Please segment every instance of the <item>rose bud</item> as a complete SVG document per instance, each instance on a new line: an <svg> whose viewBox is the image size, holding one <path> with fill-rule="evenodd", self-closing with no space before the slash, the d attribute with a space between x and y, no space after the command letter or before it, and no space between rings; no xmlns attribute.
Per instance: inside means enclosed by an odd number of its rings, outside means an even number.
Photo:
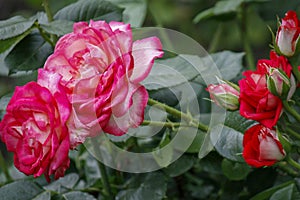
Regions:
<svg viewBox="0 0 300 200"><path fill-rule="evenodd" d="M287 99L287 97L291 88L291 81L290 79L283 70L276 68L270 68L269 73L267 76L267 86L270 92L275 95L282 98L283 99Z"/></svg>
<svg viewBox="0 0 300 200"><path fill-rule="evenodd" d="M282 144L280 142L277 134L275 130L272 130L260 124L257 124L248 129L244 134L243 143L244 150L243 151L243 156L247 164L251 166L256 167L271 166L284 158L286 154Z"/></svg>
<svg viewBox="0 0 300 200"><path fill-rule="evenodd" d="M230 83L230 85L225 83L223 83L216 85L212 84L208 85L207 89L206 90L210 93L210 97L213 102L214 102L219 106L231 111L237 110L239 107L239 95L238 86L234 87L234 83Z"/></svg>
<svg viewBox="0 0 300 200"><path fill-rule="evenodd" d="M295 52L300 32L299 21L296 12L292 11L288 11L285 15L285 16L282 20L277 32L276 36L276 40L275 47L279 54L282 54L286 56L293 56Z"/></svg>

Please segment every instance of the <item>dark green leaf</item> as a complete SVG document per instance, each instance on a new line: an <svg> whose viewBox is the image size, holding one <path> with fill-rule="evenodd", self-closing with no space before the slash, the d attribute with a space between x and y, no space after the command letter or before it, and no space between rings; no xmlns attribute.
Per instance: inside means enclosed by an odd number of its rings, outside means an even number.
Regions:
<svg viewBox="0 0 300 200"><path fill-rule="evenodd" d="M176 57L163 60L158 60L155 62L149 75L143 82L143 85L149 90L154 90L171 87L185 83L199 75L199 74L191 62L184 57L184 55L181 55ZM197 56L189 56L190 59L195 58L193 57L200 58Z"/></svg>
<svg viewBox="0 0 300 200"><path fill-rule="evenodd" d="M28 30L24 32L24 33L14 37L9 38L4 40L0 40L0 53L6 52L4 51L10 52L15 45L16 45L28 35L32 30L33 29L28 29Z"/></svg>
<svg viewBox="0 0 300 200"><path fill-rule="evenodd" d="M140 27L143 23L146 16L147 10L147 4L146 0L111 0L109 1L125 9L123 13L123 20L126 24L127 23L131 24L132 27Z"/></svg>
<svg viewBox="0 0 300 200"><path fill-rule="evenodd" d="M28 181L22 180L21 181L17 181L3 186L3 187L0 188L1 199L10 200L31 200L33 199L41 193L43 192L43 189L42 189L36 184L32 181Z"/></svg>
<svg viewBox="0 0 300 200"><path fill-rule="evenodd" d="M0 21L0 40L4 40L15 37L24 33L32 27L36 19L35 18L27 19L21 16L16 16L6 20Z"/></svg>
<svg viewBox="0 0 300 200"><path fill-rule="evenodd" d="M263 191L259 193L250 199L251 200L266 200L270 198L272 194L273 194L281 189L290 186L288 185L293 185L293 182L295 181L289 181L284 183L283 183L279 185L277 185L273 187Z"/></svg>
<svg viewBox="0 0 300 200"><path fill-rule="evenodd" d="M73 24L74 22L69 21L65 20L56 20L52 22L51 22L48 24L42 24L40 25L42 29L46 32L50 34L54 34L60 36L64 35L68 33L72 32Z"/></svg>
<svg viewBox="0 0 300 200"><path fill-rule="evenodd" d="M107 1L101 0L81 0L77 2L69 5L70 6L65 7L57 12L54 17L54 19L58 20L65 20L77 22L80 21L99 20L104 20L108 22L111 21L121 21L122 19L122 15L123 9L122 9L115 5Z"/></svg>
<svg viewBox="0 0 300 200"><path fill-rule="evenodd" d="M198 131L198 132L196 136L193 140L192 144L190 146L187 150L186 152L189 153L198 153L204 141L206 134L203 132L199 130Z"/></svg>
<svg viewBox="0 0 300 200"><path fill-rule="evenodd" d="M283 188L278 190L271 196L270 200L299 200L300 198L300 193L295 185L296 184L291 184Z"/></svg>
<svg viewBox="0 0 300 200"><path fill-rule="evenodd" d="M90 194L77 191L72 191L74 192L69 192L65 194L63 194L63 197L67 200L96 200L96 198L91 195Z"/></svg>
<svg viewBox="0 0 300 200"><path fill-rule="evenodd" d="M181 157L166 168L163 170L171 177L175 177L180 175L186 172L193 167L194 162L195 160L193 156L183 155Z"/></svg>
<svg viewBox="0 0 300 200"><path fill-rule="evenodd" d="M25 38L18 44L15 47L8 55L5 59L5 62L8 67L10 71L10 73L14 73L18 71L28 71L37 69L43 67L44 64L47 58L52 52L53 50L51 46L47 43L44 40L38 33L32 33Z"/></svg>
<svg viewBox="0 0 300 200"><path fill-rule="evenodd" d="M130 189L120 191L116 196L116 200L141 200L139 199L148 200L160 200L164 198L166 193L167 185L163 174L158 172L153 172L155 173L149 173L141 175L139 175L131 180L133 184L133 188L128 188Z"/></svg>
<svg viewBox="0 0 300 200"><path fill-rule="evenodd" d="M236 181L241 180L242 180L247 176L251 169L247 164L243 163L234 162L227 159L223 159L222 164L222 170L225 176L230 180Z"/></svg>
<svg viewBox="0 0 300 200"><path fill-rule="evenodd" d="M243 117L239 114L239 111L234 111L236 112L228 112L226 116L225 123L225 125L234 129L239 132L243 133L250 127L256 123L255 121L247 119Z"/></svg>
<svg viewBox="0 0 300 200"><path fill-rule="evenodd" d="M242 154L243 146L242 148L243 134L225 125L217 125L211 129L211 139L214 140L218 139L215 145L215 149L217 150L219 154L226 158L231 160L234 161L244 162L243 157L242 159ZM222 130L220 134L221 135L218 135L221 128Z"/></svg>

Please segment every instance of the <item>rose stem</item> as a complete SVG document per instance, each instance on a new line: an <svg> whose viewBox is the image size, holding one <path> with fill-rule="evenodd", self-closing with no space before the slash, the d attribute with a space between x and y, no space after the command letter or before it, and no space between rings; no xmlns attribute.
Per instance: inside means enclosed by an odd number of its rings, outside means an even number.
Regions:
<svg viewBox="0 0 300 200"><path fill-rule="evenodd" d="M283 103L283 105L286 111L290 113L299 123L300 121L300 116L297 112L297 111L294 110L289 104L287 100L284 100Z"/></svg>
<svg viewBox="0 0 300 200"><path fill-rule="evenodd" d="M299 175L299 173L298 173L289 166L288 167L287 162L278 162L277 165L277 167L278 165L280 169L284 171L288 174L294 177L300 176Z"/></svg>
<svg viewBox="0 0 300 200"><path fill-rule="evenodd" d="M12 181L12 177L10 176L6 163L4 159L1 150L0 153L0 166L3 171L6 178L8 182Z"/></svg>
<svg viewBox="0 0 300 200"><path fill-rule="evenodd" d="M102 183L103 183L103 187L107 196L109 200L113 200L113 197L110 186L108 179L106 168L104 164L102 162L98 161L98 165L100 170Z"/></svg>
<svg viewBox="0 0 300 200"><path fill-rule="evenodd" d="M43 3L42 4L46 13L47 17L49 23L53 21L54 20L53 17L51 10L49 6L48 0L43 0ZM52 39L53 43L56 43L58 39L56 35L55 34L51 34L51 41Z"/></svg>
<svg viewBox="0 0 300 200"><path fill-rule="evenodd" d="M144 126L165 126L169 128L185 127L189 127L191 126L187 124L183 124L178 122L168 122L158 121L154 121L144 120L141 125ZM195 128L198 128L198 126L195 126Z"/></svg>
<svg viewBox="0 0 300 200"><path fill-rule="evenodd" d="M286 128L287 133L288 133L300 140L300 135L296 132L290 128Z"/></svg>
<svg viewBox="0 0 300 200"><path fill-rule="evenodd" d="M299 170L300 170L300 164L298 163L294 160L288 155L286 158L286 161L292 166Z"/></svg>
<svg viewBox="0 0 300 200"><path fill-rule="evenodd" d="M114 199L111 190L105 165L99 160L97 158L98 164L98 166L100 171L102 184L103 184L104 194L107 198L108 200L112 200ZM101 154L101 152L99 150L99 143L98 145L97 140L91 140L92 142L93 147L94 151L95 154L100 156Z"/></svg>
<svg viewBox="0 0 300 200"><path fill-rule="evenodd" d="M186 121L191 125L195 125L199 129L205 132L209 131L208 130L208 126L199 122L195 121L191 116L176 109L167 105L150 98L148 100L148 104L151 105L158 105L164 109L165 109L166 112L178 118L182 118Z"/></svg>

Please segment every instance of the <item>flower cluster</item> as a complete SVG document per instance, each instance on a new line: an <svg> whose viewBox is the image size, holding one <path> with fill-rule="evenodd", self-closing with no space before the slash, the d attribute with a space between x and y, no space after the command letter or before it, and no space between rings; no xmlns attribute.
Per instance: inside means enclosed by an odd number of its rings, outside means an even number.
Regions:
<svg viewBox="0 0 300 200"><path fill-rule="evenodd" d="M59 39L53 53L47 60L43 69L38 69L38 80L16 88L14 93L7 107L7 111L0 124L0 138L6 145L8 150L14 152L14 162L16 167L25 174L37 177L44 174L48 182L52 173L56 179L64 175L65 170L69 167L70 161L68 156L69 150L84 142L87 137L92 137L102 132L119 136L126 133L129 128L137 127L143 120L145 107L148 100L148 94L144 86L139 83L148 75L156 58L162 57L163 53L159 38L151 37L133 42L130 25L119 22L90 21L90 23L82 22L75 23L73 32L65 35Z"/></svg>
<svg viewBox="0 0 300 200"><path fill-rule="evenodd" d="M290 108L289 103L295 92L300 73L297 65L293 63L294 59L297 55L298 45L298 41L300 33L300 24L295 11L289 11L282 20L278 29L274 43L274 48L270 53L270 59L262 59L258 60L256 70L252 71L250 70L243 72L244 78L238 81L238 86L228 82L217 85L209 85L207 89L209 91L211 99L218 105L223 107L228 110L239 110L240 115L248 119L254 120L259 123L246 130L243 140L243 157L248 164L255 167L270 166L284 158L288 152L284 147L282 139L281 131L278 125L280 117Z"/></svg>

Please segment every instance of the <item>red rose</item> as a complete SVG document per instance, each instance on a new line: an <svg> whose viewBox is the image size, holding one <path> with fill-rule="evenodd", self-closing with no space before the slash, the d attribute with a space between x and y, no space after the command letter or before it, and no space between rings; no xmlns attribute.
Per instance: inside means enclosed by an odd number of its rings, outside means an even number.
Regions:
<svg viewBox="0 0 300 200"><path fill-rule="evenodd" d="M269 128L272 128L277 122L281 114L282 110L282 103L279 97L274 95L268 90L266 81L266 77L264 73L255 72L247 71L242 74L247 77L239 81L240 89L240 99L239 97L240 105L240 114L244 117L248 119L252 119L257 121Z"/></svg>
<svg viewBox="0 0 300 200"><path fill-rule="evenodd" d="M240 113L244 118L255 120L259 122L268 128L272 128L277 122L282 112L282 102L280 98L272 94L269 90L267 86L267 82L266 77L270 72L270 68L277 68L282 70L286 73L288 77L291 77L292 68L287 59L282 56L277 56L274 52L270 52L270 60L264 59L259 60L257 66L257 71L247 71L242 74L246 77L239 81L240 91Z"/></svg>
<svg viewBox="0 0 300 200"><path fill-rule="evenodd" d="M296 12L292 11L288 11L283 19L278 29L276 36L276 45L280 53L286 56L293 56L295 52L297 43L299 38L300 30L300 25Z"/></svg>
<svg viewBox="0 0 300 200"><path fill-rule="evenodd" d="M285 152L281 143L278 138L275 130L272 130L260 124L257 124L248 129L244 134L243 143L244 150L243 151L243 156L247 164L256 167L270 166L277 162L285 157Z"/></svg>

